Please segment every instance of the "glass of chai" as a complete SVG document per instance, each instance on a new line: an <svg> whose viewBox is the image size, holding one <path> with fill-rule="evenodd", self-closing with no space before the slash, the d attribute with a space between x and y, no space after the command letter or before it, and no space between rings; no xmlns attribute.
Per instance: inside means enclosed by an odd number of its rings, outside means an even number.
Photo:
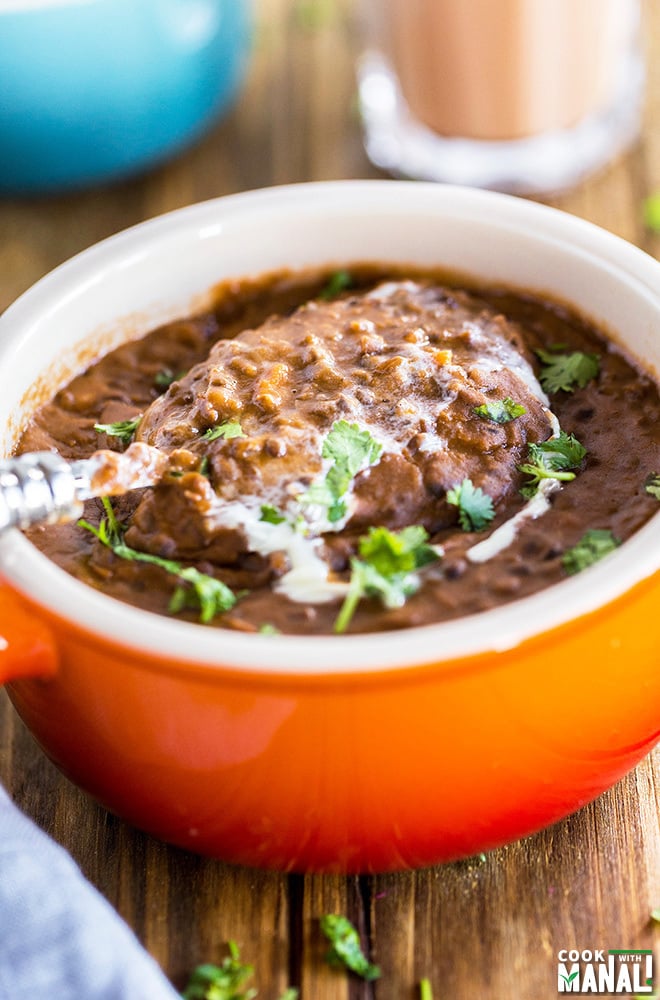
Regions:
<svg viewBox="0 0 660 1000"><path fill-rule="evenodd" d="M644 66L640 40L640 0L360 0L365 48L358 65L359 94L367 154L375 165L398 176L471 185L527 194L550 192L570 186L626 148L638 135L644 87Z"/></svg>

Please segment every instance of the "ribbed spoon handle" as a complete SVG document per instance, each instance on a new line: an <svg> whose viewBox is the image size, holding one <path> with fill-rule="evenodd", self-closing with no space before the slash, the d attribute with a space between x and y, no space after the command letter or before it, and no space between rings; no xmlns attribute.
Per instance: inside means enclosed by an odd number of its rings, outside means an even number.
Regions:
<svg viewBox="0 0 660 1000"><path fill-rule="evenodd" d="M25 528L36 523L52 523L62 520L73 520L82 513L82 501L90 496L90 479L89 462L84 460L70 463L54 452L35 452L7 459L0 460L0 532L12 527Z"/></svg>
<svg viewBox="0 0 660 1000"><path fill-rule="evenodd" d="M168 458L164 453L144 443L132 443L124 452L102 450L85 459L69 462L54 452L35 452L0 460L0 533L11 527L26 528L33 524L73 520L82 515L82 501L94 496L117 496L139 488L154 485L161 477L167 466Z"/></svg>

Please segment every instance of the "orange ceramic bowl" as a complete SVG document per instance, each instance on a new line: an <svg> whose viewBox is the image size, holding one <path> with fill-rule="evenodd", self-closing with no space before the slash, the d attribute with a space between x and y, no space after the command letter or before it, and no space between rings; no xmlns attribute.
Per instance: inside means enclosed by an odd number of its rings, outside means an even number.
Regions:
<svg viewBox="0 0 660 1000"><path fill-rule="evenodd" d="M67 576L13 530L0 539L0 674L20 715L50 757L71 779L124 819L167 841L231 861L289 870L375 871L427 865L482 851L537 830L581 806L611 785L645 755L660 737L659 515L605 561L541 593L475 617L403 632L320 638L246 635L170 620L119 603ZM201 306L214 282L279 268L373 260L440 266L562 298L604 327L650 370L660 368L660 265L607 232L542 206L489 192L383 181L305 185L235 196L187 208L134 228L87 251L43 279L0 318L0 445L8 455L30 411L90 354Z"/></svg>

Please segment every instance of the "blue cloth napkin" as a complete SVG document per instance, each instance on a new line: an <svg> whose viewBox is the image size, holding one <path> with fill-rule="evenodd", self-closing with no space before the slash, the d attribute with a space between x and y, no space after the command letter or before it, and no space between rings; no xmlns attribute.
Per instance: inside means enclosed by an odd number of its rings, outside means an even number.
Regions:
<svg viewBox="0 0 660 1000"><path fill-rule="evenodd" d="M84 877L69 855L15 807L5 792L0 788L0 1000L177 1000L181 999L160 969L107 901Z"/></svg>

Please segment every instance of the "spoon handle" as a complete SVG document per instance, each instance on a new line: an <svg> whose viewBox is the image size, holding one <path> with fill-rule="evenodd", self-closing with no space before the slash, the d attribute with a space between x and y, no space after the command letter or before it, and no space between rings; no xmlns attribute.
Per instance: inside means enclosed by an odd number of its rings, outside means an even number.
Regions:
<svg viewBox="0 0 660 1000"><path fill-rule="evenodd" d="M25 454L0 461L0 532L12 527L25 528L37 523L54 523L62 520L73 520L82 514L82 501L90 496L90 463L85 460L69 463L56 453L46 451Z"/></svg>
<svg viewBox="0 0 660 1000"><path fill-rule="evenodd" d="M134 442L123 452L99 450L88 458L69 462L53 451L35 452L0 460L0 533L11 527L25 528L38 523L46 524L77 519L81 515L83 500L98 496L116 496L157 483L167 467L167 455L144 443Z"/></svg>

